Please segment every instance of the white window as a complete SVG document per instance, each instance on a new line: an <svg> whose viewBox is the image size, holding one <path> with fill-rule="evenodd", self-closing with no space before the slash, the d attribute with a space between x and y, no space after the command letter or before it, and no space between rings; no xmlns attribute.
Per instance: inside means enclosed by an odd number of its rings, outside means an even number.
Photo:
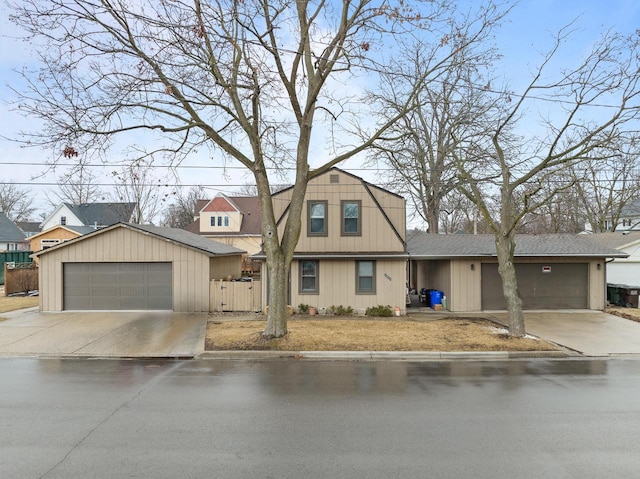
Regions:
<svg viewBox="0 0 640 479"><path fill-rule="evenodd" d="M58 239L42 239L41 241L41 245L42 249L46 249L56 245L62 242Z"/></svg>

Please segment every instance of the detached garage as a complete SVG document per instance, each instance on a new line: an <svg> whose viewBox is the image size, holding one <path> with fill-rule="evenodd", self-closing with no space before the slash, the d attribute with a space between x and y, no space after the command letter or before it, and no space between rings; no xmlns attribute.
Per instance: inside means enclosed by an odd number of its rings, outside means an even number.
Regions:
<svg viewBox="0 0 640 479"><path fill-rule="evenodd" d="M119 223L34 254L39 258L40 306L41 311L82 310L170 310L178 312L198 312L209 311L209 285L211 280L240 275L244 251L182 230L144 225L134 225Z"/></svg>
<svg viewBox="0 0 640 479"><path fill-rule="evenodd" d="M517 235L514 261L518 282L518 286L525 310L591 309L602 310L606 303L606 268L608 260L625 254L593 241L588 235L548 234L544 235ZM409 283L412 288L440 289L446 297L448 310L457 312L507 309L498 268L494 237L490 235L429 235L422 233L414 233L407 236L407 248L410 254Z"/></svg>

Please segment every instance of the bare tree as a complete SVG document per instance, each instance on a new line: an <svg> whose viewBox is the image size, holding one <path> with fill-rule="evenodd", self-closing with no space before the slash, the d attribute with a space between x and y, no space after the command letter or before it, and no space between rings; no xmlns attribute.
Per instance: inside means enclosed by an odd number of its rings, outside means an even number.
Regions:
<svg viewBox="0 0 640 479"><path fill-rule="evenodd" d="M439 234L441 210L446 197L457 188L458 177L454 162L454 151L474 144L473 137L486 131L493 99L476 85L491 85L491 80L488 76L489 67L498 55L490 40L491 33L509 9L498 12L481 9L473 15L469 14L463 23L452 24L449 32L435 45L420 40L402 48L396 61L397 67L383 76L380 90L371 95L380 107L380 114L386 119L394 117L406 102L407 92L414 92L424 77L430 79L416 96L416 107L385 133L385 141L377 143L371 153L372 162L389 167L383 173L388 187L407 198L412 212L427 224L427 231L432 234ZM444 71L439 63L447 57L447 67Z"/></svg>
<svg viewBox="0 0 640 479"><path fill-rule="evenodd" d="M4 212L7 217L14 222L28 220L32 214L37 210L33 205L34 195L27 190L20 188L10 181L0 184L0 212Z"/></svg>
<svg viewBox="0 0 640 479"><path fill-rule="evenodd" d="M151 164L142 160L137 160L118 171L113 171L112 176L115 181L113 199L117 202L135 203L131 221L137 224L152 223L161 210L164 202L168 199L167 185L162 183L161 179L154 174Z"/></svg>
<svg viewBox="0 0 640 479"><path fill-rule="evenodd" d="M97 177L85 167L81 166L72 170L59 177L57 184L59 189L51 194L44 194L52 207L56 207L61 203L69 203L73 205L77 205L102 201L106 200L106 195L101 191L100 187L97 183Z"/></svg>
<svg viewBox="0 0 640 479"><path fill-rule="evenodd" d="M598 232L615 231L624 209L630 202L640 199L640 175L638 160L637 142L635 140L626 145L621 145L616 149L610 148L604 151L595 150L584 162L570 169L570 173L576 183L576 192L580 202L586 214L586 218L592 232Z"/></svg>
<svg viewBox="0 0 640 479"><path fill-rule="evenodd" d="M593 50L576 68L559 68L551 63L567 35L565 31L561 31L554 46L546 56L522 94L508 94L503 114L497 120L496 127L490 134L492 169L481 178L470 167L476 157L458 157L456 164L462 181L459 190L475 203L495 237L499 269L509 313L509 335L524 336L525 330L522 302L518 289L514 259L516 231L524 216L545 204L560 191L567 188L566 184L551 186L553 179L562 168L580 163L597 150L608 151L619 141L624 142L638 116L639 72L638 55L640 51L638 34L627 37L608 33L595 45ZM499 197L499 214L494 214L486 199L487 183ZM524 119L531 120L529 113L534 107L540 112L541 119L536 128L529 125L518 130ZM558 80L549 80L549 70L558 71Z"/></svg>
<svg viewBox="0 0 640 479"><path fill-rule="evenodd" d="M337 2L212 0L139 1L26 0L13 3L11 19L25 30L39 52L42 66L37 72L25 71L28 90L20 92L20 110L44 120L47 129L25 137L31 144L69 153L107 148L115 136L151 133L147 155L163 153L176 162L196 150L209 149L241 163L252 173L257 186L262 218L262 231L269 282L269 310L264 337L279 337L287 334L287 279L293 253L301 232L301 212L308 182L341 162L368 149L388 128L409 112L416 102L410 94L404 107L379 124L371 120L372 105L366 102L360 84L363 77L373 79L386 68L385 51L400 35L411 34L440 36L445 23L453 19L451 1L441 0L412 4L401 1L373 3L369 0ZM279 228L274 216L268 167L293 165L295 176L287 219ZM312 166L309 162L309 151L326 151L326 162ZM359 124L365 138L347 135L353 124ZM340 133L340 144L330 135Z"/></svg>
<svg viewBox="0 0 640 479"><path fill-rule="evenodd" d="M186 190L182 189L178 189L172 193L173 198L173 202L165 209L162 222L163 226L175 228L183 228L190 224L194 221L194 215L198 212L194 211L199 200L207 199L207 194L202 186L195 186Z"/></svg>

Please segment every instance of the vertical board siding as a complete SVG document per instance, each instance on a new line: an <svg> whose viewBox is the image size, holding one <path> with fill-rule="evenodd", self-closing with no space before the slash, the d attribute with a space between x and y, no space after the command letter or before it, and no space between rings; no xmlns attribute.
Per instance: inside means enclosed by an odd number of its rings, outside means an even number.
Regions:
<svg viewBox="0 0 640 479"><path fill-rule="evenodd" d="M319 294L299 294L299 261L293 261L291 271L291 304L295 309L301 303L327 310L332 306L351 306L357 312L363 313L368 307L380 305L398 306L402 311L406 310L405 298L406 278L406 260L376 260L376 294L356 294L356 260L320 260L319 265Z"/></svg>
<svg viewBox="0 0 640 479"><path fill-rule="evenodd" d="M262 310L261 299L262 289L260 281L242 282L238 282L219 280L212 280L210 283L210 309L214 312L230 311L243 312L255 312Z"/></svg>
<svg viewBox="0 0 640 479"><path fill-rule="evenodd" d="M308 185L301 217L302 229L296 252L404 252L405 218L405 200L373 186L369 186L369 192L360 180L349 175L333 170L311 181ZM326 200L328 208L327 217L328 236L307 236L307 201ZM361 236L341 236L341 202L345 200L361 200ZM272 197L277 219L284 212L290 200L290 191L286 191ZM336 184L329 184L329 176L333 174L339 174L340 181ZM283 234L286 216L279 225L279 235ZM375 202L372 195L377 199L380 207ZM396 236L393 226L401 237Z"/></svg>
<svg viewBox="0 0 640 479"><path fill-rule="evenodd" d="M175 312L209 311L209 282L211 274L209 270L211 264L208 256L191 249L142 233L121 227L70 244L41 256L40 275L41 309L47 311L60 311L63 307L63 263L68 262L173 262L173 307ZM231 268L230 264L235 260L238 272L241 267L241 255L224 257L223 263L229 263L224 269Z"/></svg>

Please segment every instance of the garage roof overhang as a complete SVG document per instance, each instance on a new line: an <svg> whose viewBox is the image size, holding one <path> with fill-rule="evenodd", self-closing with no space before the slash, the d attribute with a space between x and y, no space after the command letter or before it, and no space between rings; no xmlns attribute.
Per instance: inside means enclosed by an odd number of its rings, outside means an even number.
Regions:
<svg viewBox="0 0 640 479"><path fill-rule="evenodd" d="M146 234L171 243L195 250L210 257L235 256L246 254L246 251L214 241L186 231L173 228L167 228L157 227L150 225L135 225L127 223L118 223L113 225L64 242L50 248L34 253L29 256L33 258L48 254L61 248L68 247L79 242L88 240L97 236L119 228L123 228L131 230L141 234Z"/></svg>

